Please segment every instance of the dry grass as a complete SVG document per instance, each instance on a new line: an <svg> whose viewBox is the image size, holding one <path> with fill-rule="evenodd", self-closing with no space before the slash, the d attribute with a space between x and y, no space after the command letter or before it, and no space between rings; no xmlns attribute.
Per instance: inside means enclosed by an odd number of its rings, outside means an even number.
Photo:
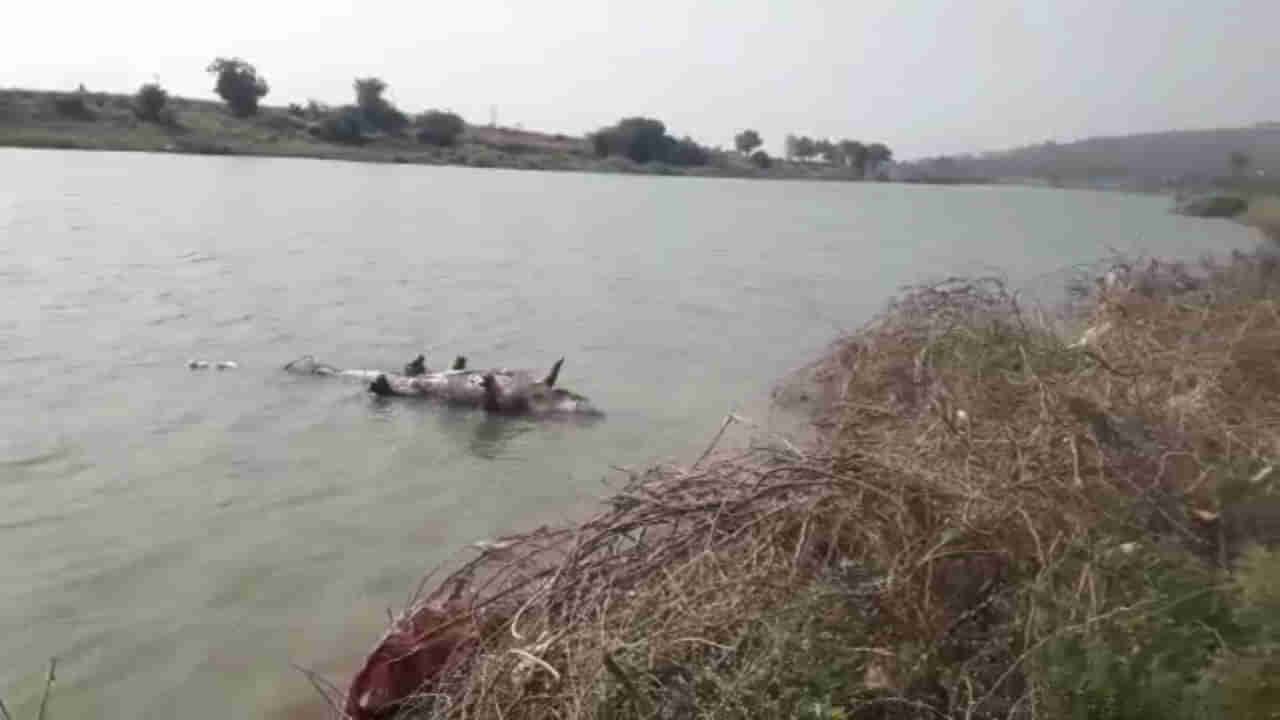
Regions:
<svg viewBox="0 0 1280 720"><path fill-rule="evenodd" d="M1134 657L1159 634L1149 628L1229 586L1229 570L1245 544L1280 532L1280 507L1272 491L1280 414L1280 271L1266 256L1237 256L1228 264L1195 269L1145 263L1113 287L1083 283L1070 313L1094 331L1085 345L1058 336L1032 321L997 280L956 280L910 290L867 328L837 344L816 371L820 441L812 448L772 447L632 475L600 515L575 527L504 538L398 619L370 665L398 668L418 691L398 705L395 691L368 704L430 718L755 717L1059 717L1077 701L1052 656L1126 628Z"/></svg>

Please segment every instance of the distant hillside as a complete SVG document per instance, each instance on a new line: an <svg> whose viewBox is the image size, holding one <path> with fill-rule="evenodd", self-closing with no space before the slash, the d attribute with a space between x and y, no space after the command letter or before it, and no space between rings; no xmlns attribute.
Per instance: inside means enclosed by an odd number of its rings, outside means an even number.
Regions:
<svg viewBox="0 0 1280 720"><path fill-rule="evenodd" d="M396 133L356 131L355 142L332 142L316 131L328 117L344 109L262 106L250 117L237 117L221 102L170 96L165 103L168 123L140 120L134 95L84 91L62 92L0 88L0 147L15 147L324 158L338 160L548 170L781 179L856 180L850 169L819 163L794 163L778 159L761 168L740 153L705 148L707 159L699 166L677 166L658 161L642 163L617 155L601 156L588 137L536 132L515 128L466 125L452 146L439 147L416 140L410 128Z"/></svg>
<svg viewBox="0 0 1280 720"><path fill-rule="evenodd" d="M1213 179L1231 176L1239 171L1250 176L1280 177L1280 123L1264 123L1252 127L1208 130L1176 131L1113 137L1101 137L1060 144L1052 142L997 152L928 159L904 165L903 174L940 177L962 177L1035 178L1051 181L1074 182L1118 179L1164 183ZM1232 167L1232 153L1243 153L1249 163L1242 169Z"/></svg>

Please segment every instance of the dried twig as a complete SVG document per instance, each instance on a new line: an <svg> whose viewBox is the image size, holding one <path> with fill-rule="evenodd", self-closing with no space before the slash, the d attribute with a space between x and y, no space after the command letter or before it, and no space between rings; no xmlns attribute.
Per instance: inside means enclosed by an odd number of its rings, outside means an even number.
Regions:
<svg viewBox="0 0 1280 720"><path fill-rule="evenodd" d="M53 684L55 680L55 674L57 662L57 657L50 658L49 668L44 689L39 707L37 718L39 720L45 720L48 701L50 697Z"/></svg>
<svg viewBox="0 0 1280 720"><path fill-rule="evenodd" d="M339 703L343 693L329 681L316 672L291 662L291 667L303 674L316 692L321 696L330 710L333 718L343 718L343 712Z"/></svg>
<svg viewBox="0 0 1280 720"><path fill-rule="evenodd" d="M691 470L695 469L709 456L724 434L729 425L736 421L736 417L731 413L725 417L720 428L697 461L691 466Z"/></svg>

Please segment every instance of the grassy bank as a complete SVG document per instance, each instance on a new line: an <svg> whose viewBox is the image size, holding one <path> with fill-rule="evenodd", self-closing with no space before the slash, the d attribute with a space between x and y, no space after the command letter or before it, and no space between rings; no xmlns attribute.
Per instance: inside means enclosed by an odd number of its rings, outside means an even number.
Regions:
<svg viewBox="0 0 1280 720"><path fill-rule="evenodd" d="M467 126L457 146L437 147L420 143L409 134L379 134L358 145L326 142L309 133L310 120L277 107L262 107L255 116L237 118L220 102L170 97L167 107L172 109L175 122L171 125L140 121L136 115L133 96L103 93L60 93L25 90L0 90L0 146L16 147L320 158L350 161L670 175L851 180L850 170L817 164L791 163L779 160L769 169L760 169L736 153L713 152L710 164L697 167L677 167L660 163L636 163L620 156L598 157L586 138L497 127ZM58 105L61 99L83 97L83 113L74 105Z"/></svg>
<svg viewBox="0 0 1280 720"><path fill-rule="evenodd" d="M395 620L355 680L345 708L356 718L387 712L422 718L720 718L1273 718L1280 701L1280 554L1266 548L1280 539L1280 369L1280 267L1270 255L1242 256L1196 269L1147 262L1109 286L1082 281L1065 316L1048 326L993 280L954 281L909 290L865 329L834 344L828 355L780 388L777 401L812 413L816 440L805 447L769 442L740 454L710 454L692 465L631 472L600 514L576 526L504 538L442 582Z"/></svg>

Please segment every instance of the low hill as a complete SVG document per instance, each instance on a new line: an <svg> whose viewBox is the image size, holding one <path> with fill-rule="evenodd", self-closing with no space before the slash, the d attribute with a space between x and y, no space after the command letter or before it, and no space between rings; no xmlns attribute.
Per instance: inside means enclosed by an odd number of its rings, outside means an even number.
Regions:
<svg viewBox="0 0 1280 720"><path fill-rule="evenodd" d="M1052 142L994 152L928 159L908 164L904 171L929 176L1028 178L1074 183L1122 180L1164 184L1214 180L1233 176L1255 178L1280 177L1280 123L1265 123L1251 127L1161 132L1135 135L1091 138L1067 143ZM1246 161L1243 166L1233 166L1233 153L1240 153Z"/></svg>

